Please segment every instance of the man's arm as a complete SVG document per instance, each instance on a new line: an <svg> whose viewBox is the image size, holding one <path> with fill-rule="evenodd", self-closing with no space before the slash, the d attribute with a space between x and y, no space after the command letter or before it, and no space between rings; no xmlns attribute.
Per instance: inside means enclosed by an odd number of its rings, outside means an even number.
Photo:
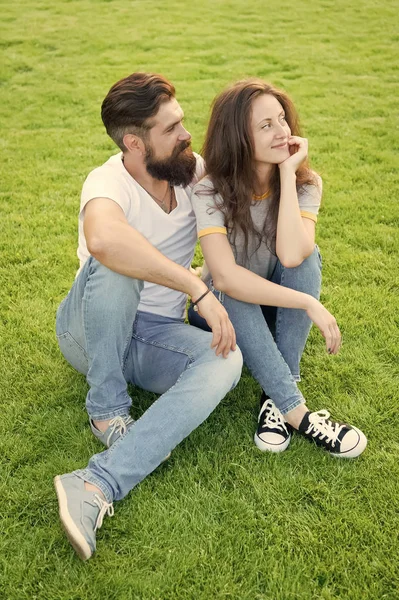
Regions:
<svg viewBox="0 0 399 600"><path fill-rule="evenodd" d="M86 203L83 226L87 247L91 255L108 268L123 275L165 286L188 294L195 300L207 291L206 285L195 275L188 270L169 259L160 252L141 234L129 225L121 208L117 203L107 198L96 198ZM205 296L198 306L202 315L212 330L213 338L211 346L216 348L216 353L226 356L231 349L235 350L235 333L226 311L211 293Z"/></svg>

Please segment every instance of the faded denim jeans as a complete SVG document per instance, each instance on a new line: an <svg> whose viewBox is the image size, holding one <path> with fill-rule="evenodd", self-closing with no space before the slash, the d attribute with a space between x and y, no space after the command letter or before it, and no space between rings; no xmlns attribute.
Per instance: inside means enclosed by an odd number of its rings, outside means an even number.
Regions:
<svg viewBox="0 0 399 600"><path fill-rule="evenodd" d="M105 420L129 413L131 399L127 391L127 382L161 395L135 423L107 450L92 457L87 468L76 472L80 477L98 486L109 502L121 499L160 464L166 455L206 419L222 399L239 381L242 365L242 356L239 348L226 358L218 357L210 347L212 337L210 333L188 325L181 320L137 311L143 282L113 272L90 256L79 274L71 290L58 309L56 330L60 348L66 359L75 369L86 375L90 389L85 400L90 419Z"/></svg>
<svg viewBox="0 0 399 600"><path fill-rule="evenodd" d="M304 310L261 306L239 301L213 288L215 294L225 307L236 331L237 342L243 354L244 362L267 395L271 398L282 413L285 414L305 401L296 383L300 380L300 361L312 323ZM299 291L304 292L318 299L320 295L321 281L321 257L317 245L313 253L296 268L286 268L278 261L270 280L275 283ZM189 313L189 323L207 330L206 322L190 306Z"/></svg>

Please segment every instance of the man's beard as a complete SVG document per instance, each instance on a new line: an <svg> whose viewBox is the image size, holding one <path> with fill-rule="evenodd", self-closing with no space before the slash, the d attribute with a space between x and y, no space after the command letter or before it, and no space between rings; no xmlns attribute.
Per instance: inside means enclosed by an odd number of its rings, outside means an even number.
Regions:
<svg viewBox="0 0 399 600"><path fill-rule="evenodd" d="M189 185L193 179L196 168L196 159L190 147L190 142L181 142L175 148L170 157L160 160L154 159L154 151L150 145L146 145L145 164L147 172L155 179L168 181L173 186L181 186L185 187Z"/></svg>

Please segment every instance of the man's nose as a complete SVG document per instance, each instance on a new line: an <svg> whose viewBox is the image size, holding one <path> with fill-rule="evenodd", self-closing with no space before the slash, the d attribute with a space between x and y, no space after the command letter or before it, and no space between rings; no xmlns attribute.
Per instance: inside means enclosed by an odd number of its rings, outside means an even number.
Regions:
<svg viewBox="0 0 399 600"><path fill-rule="evenodd" d="M182 141L186 141L191 140L191 135L182 125L182 130L180 134L179 135L179 140Z"/></svg>

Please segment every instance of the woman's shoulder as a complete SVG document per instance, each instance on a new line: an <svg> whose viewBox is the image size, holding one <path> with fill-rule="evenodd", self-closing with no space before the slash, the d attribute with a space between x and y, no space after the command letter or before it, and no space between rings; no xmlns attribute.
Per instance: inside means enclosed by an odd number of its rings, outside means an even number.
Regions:
<svg viewBox="0 0 399 600"><path fill-rule="evenodd" d="M301 185L298 191L298 198L299 204L301 208L306 208L313 205L315 209L320 207L322 194L322 189L323 185L321 176L315 171L311 171L308 181Z"/></svg>
<svg viewBox="0 0 399 600"><path fill-rule="evenodd" d="M298 192L298 196L305 195L319 196L321 199L323 184L323 182L321 177L316 171L310 170L308 180L301 185L300 186Z"/></svg>
<svg viewBox="0 0 399 600"><path fill-rule="evenodd" d="M214 186L212 180L209 175L205 175L204 177L197 182L193 189L194 194L204 192L208 194L209 194L210 191L214 191Z"/></svg>

